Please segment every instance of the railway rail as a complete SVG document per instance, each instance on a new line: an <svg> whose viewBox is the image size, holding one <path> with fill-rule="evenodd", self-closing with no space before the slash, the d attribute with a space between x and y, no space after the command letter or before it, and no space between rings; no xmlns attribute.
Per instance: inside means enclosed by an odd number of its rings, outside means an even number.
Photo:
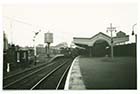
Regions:
<svg viewBox="0 0 140 94"><path fill-rule="evenodd" d="M37 89L63 89L65 82L65 80L67 73L72 61L72 59L68 58L60 57L62 58L57 59L50 63L46 65L36 68L32 69L34 70L29 70L22 73L19 73L15 75L7 77L3 79L3 88L4 90L11 89L9 90L22 89L32 90Z"/></svg>

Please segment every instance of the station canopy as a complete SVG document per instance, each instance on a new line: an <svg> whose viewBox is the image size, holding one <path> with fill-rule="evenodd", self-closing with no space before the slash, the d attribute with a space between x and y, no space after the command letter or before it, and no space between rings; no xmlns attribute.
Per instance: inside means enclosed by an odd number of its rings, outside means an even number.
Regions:
<svg viewBox="0 0 140 94"><path fill-rule="evenodd" d="M74 37L73 39L73 43L78 46L84 47L89 46L93 46L95 42L98 42L96 41L100 42L105 41L110 45L111 45L111 37L101 32L99 32L99 33L95 35L90 38L86 38ZM129 35L126 35L124 32L120 31L120 33L119 31L115 37L113 37L113 45L119 44L120 43L124 43L128 41L129 41Z"/></svg>

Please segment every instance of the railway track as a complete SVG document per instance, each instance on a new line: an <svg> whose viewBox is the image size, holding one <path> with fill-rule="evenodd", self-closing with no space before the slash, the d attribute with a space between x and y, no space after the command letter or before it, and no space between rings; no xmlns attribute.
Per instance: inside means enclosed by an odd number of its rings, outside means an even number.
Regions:
<svg viewBox="0 0 140 94"><path fill-rule="evenodd" d="M18 75L11 76L4 79L3 80L4 84L3 82L3 89L14 89L12 90L19 89L28 89L26 90L31 89L29 90L38 89L61 89L59 88L63 89L66 75L67 75L67 73L72 61L72 59L62 58L58 58L60 59L55 60L51 63L41 67L31 70L21 73L17 74ZM54 84L55 82L55 86Z"/></svg>

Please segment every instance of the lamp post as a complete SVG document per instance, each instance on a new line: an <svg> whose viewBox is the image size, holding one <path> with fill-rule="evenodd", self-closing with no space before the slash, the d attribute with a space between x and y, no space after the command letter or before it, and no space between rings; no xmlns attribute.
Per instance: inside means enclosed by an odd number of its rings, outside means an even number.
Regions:
<svg viewBox="0 0 140 94"><path fill-rule="evenodd" d="M36 37L39 33L40 32L42 31L40 29L38 32L34 32L35 34L33 38L34 46L33 44L34 50L34 57L35 61L34 59L34 65L36 65L36 57L37 59L36 47L35 40L36 42Z"/></svg>
<svg viewBox="0 0 140 94"><path fill-rule="evenodd" d="M113 34L112 34L114 30L116 33L116 27L112 27L112 23L110 23L110 27L107 27L107 32L110 31L111 33L111 58L113 59L114 58L113 45Z"/></svg>
<svg viewBox="0 0 140 94"><path fill-rule="evenodd" d="M135 35L135 40L136 46L135 55L136 55L137 45L137 35L134 31L134 27L138 24L134 24L132 27L132 36ZM138 56L136 56L136 57L137 57Z"/></svg>
<svg viewBox="0 0 140 94"><path fill-rule="evenodd" d="M135 35L135 39L136 45L137 47L137 35L134 31L134 27L138 24L134 24L132 27L132 36Z"/></svg>

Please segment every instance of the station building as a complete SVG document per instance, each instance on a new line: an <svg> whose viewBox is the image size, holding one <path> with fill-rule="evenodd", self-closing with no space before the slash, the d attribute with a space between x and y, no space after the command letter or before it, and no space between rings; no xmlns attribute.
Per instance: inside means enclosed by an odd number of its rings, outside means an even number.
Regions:
<svg viewBox="0 0 140 94"><path fill-rule="evenodd" d="M113 36L112 39L111 38L111 37L101 32L99 32L99 33L95 35L90 38L85 38L75 37L73 38L73 42L76 46L80 48L80 49L83 48L82 50L84 55L88 54L86 55L90 56L96 56L94 57L98 56L96 57L106 56L110 56L111 52L110 48L111 46L112 45L113 45L113 47L117 45L124 44L129 41L129 35L126 35L124 32L120 31L119 31L114 38ZM111 42L111 40L112 40L113 40L112 44Z"/></svg>

